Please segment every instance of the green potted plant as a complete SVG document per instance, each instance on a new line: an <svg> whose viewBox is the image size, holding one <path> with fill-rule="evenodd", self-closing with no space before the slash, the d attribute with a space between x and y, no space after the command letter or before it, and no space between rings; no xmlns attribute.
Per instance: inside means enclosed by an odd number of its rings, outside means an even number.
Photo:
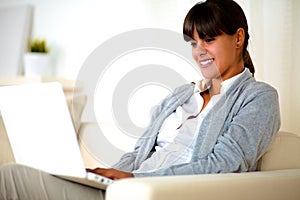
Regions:
<svg viewBox="0 0 300 200"><path fill-rule="evenodd" d="M51 61L49 52L49 48L45 39L40 39L36 38L28 43L28 51L24 56L24 72L25 76L50 76L51 74Z"/></svg>
<svg viewBox="0 0 300 200"><path fill-rule="evenodd" d="M45 39L34 39L30 44L29 42L30 46L29 45L30 52L41 53L45 53L45 54L49 52L49 47L48 49L47 43Z"/></svg>

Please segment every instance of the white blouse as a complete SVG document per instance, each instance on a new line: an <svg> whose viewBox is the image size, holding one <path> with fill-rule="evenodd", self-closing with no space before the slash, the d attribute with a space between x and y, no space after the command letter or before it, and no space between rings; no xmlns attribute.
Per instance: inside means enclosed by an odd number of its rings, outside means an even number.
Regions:
<svg viewBox="0 0 300 200"><path fill-rule="evenodd" d="M175 110L172 114L167 117L162 126L159 132L157 140L157 145L155 148L156 151L152 154L152 156L145 161L136 172L142 172L149 171L169 166L165 166L166 163L172 163L172 165L187 163L191 160L194 144L195 138L201 125L203 120L209 112L213 107L225 93L228 89L233 83L245 70L243 72L233 77L222 82L220 94L214 95L210 100L206 107L200 112L203 106L204 100L200 94L203 82L201 81L195 85L194 93L189 100ZM187 118L191 116L195 116L194 118L190 119Z"/></svg>

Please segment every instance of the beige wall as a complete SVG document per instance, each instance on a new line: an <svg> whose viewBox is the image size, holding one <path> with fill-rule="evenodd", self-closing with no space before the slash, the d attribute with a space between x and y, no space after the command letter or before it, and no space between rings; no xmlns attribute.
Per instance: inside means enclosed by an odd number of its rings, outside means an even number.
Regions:
<svg viewBox="0 0 300 200"><path fill-rule="evenodd" d="M183 18L187 11L197 0L188 0L184 2L181 0L121 0L30 0L0 0L0 6L8 6L22 4L30 4L35 7L33 31L33 37L43 37L47 39L51 49L51 55L53 59L57 75L70 78L75 78L83 63L89 54L105 41L123 32L129 31L134 29L155 27L169 29L181 32L182 28Z"/></svg>

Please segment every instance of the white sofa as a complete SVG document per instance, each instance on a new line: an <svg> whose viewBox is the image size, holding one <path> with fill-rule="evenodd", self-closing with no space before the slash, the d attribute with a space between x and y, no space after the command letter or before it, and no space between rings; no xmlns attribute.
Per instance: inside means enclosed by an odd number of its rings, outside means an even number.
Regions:
<svg viewBox="0 0 300 200"><path fill-rule="evenodd" d="M232 200L251 200L255 199L260 200L300 200L300 136L296 134L284 132L279 132L274 141L260 161L257 172L220 174L182 176L164 177L135 178L119 180L108 187L106 193L106 200L117 200L121 199L140 200L163 200L167 199L178 200L186 199L225 200L229 199ZM0 165L14 160L10 147L7 136L0 120ZM94 159L86 152L86 148L80 145L87 167L98 164ZM79 137L82 137L90 131L92 127L99 126L95 123L85 123L79 130Z"/></svg>
<svg viewBox="0 0 300 200"><path fill-rule="evenodd" d="M125 179L117 181L107 188L106 196L106 200L117 200L121 199L140 200L163 200L167 199L178 200L187 199L191 200L195 199L216 200L249 200L300 200L300 136L296 134L284 132L279 132L272 144L259 162L258 172L220 174L199 175L183 176L157 177ZM89 127L98 125L94 123L83 125L80 131L80 135L88 134L87 130L93 130ZM92 157L85 156L86 162L90 164L95 162ZM85 151L84 147L81 151Z"/></svg>

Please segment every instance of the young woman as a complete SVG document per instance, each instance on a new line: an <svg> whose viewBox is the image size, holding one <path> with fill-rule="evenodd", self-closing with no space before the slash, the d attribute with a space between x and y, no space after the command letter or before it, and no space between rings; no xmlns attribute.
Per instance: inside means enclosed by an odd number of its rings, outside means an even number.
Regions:
<svg viewBox="0 0 300 200"><path fill-rule="evenodd" d="M178 88L158 105L152 115L150 126L136 144L134 151L126 154L110 169L97 168L88 170L110 178L117 179L129 177L202 174L213 173L244 172L256 170L257 163L279 129L280 125L280 117L277 91L270 86L254 79L254 68L247 50L249 38L247 20L240 6L232 0L206 0L208 1L196 4L188 13L185 19L183 29L184 39L191 43L192 54L205 79L195 84L184 85ZM0 198L4 199L12 197L35 197L61 199L65 196L74 199L102 199L102 191L83 186L59 179L45 173L19 165L9 165L1 168L0 173Z"/></svg>

